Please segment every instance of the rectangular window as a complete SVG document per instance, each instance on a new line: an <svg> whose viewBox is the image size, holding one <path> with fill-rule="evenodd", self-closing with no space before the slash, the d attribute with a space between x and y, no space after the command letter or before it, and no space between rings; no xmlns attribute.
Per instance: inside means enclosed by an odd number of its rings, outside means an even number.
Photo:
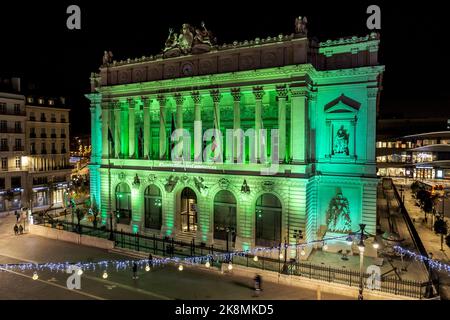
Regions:
<svg viewBox="0 0 450 320"><path fill-rule="evenodd" d="M15 132L17 133L21 133L22 129L22 125L20 121L16 121L15 124Z"/></svg>
<svg viewBox="0 0 450 320"><path fill-rule="evenodd" d="M35 121L36 117L35 119L35 114L32 110L32 112L30 112L30 121Z"/></svg>
<svg viewBox="0 0 450 320"><path fill-rule="evenodd" d="M5 120L0 120L0 130L1 128L2 132L7 132L4 130L7 130L7 121Z"/></svg>
<svg viewBox="0 0 450 320"><path fill-rule="evenodd" d="M0 189L3 190L5 189L5 178L0 178Z"/></svg>
<svg viewBox="0 0 450 320"><path fill-rule="evenodd" d="M36 154L36 152L35 143L33 142L31 143L30 144L30 153L32 154Z"/></svg>
<svg viewBox="0 0 450 320"><path fill-rule="evenodd" d="M18 155L15 159L15 163L16 169L20 169L21 167L21 157L19 156Z"/></svg>
<svg viewBox="0 0 450 320"><path fill-rule="evenodd" d="M6 103L1 102L0 105L0 113L4 113L2 114L6 113L7 109L7 107Z"/></svg>
<svg viewBox="0 0 450 320"><path fill-rule="evenodd" d="M16 114L20 114L20 104L14 104L14 113Z"/></svg>
<svg viewBox="0 0 450 320"><path fill-rule="evenodd" d="M8 148L8 139L4 138L2 138L1 141L1 151L9 151Z"/></svg>
<svg viewBox="0 0 450 320"><path fill-rule="evenodd" d="M22 145L22 139L15 139L15 145L16 151L21 151Z"/></svg>
<svg viewBox="0 0 450 320"><path fill-rule="evenodd" d="M1 165L3 170L7 170L8 166L8 158L4 157L2 158L1 159Z"/></svg>

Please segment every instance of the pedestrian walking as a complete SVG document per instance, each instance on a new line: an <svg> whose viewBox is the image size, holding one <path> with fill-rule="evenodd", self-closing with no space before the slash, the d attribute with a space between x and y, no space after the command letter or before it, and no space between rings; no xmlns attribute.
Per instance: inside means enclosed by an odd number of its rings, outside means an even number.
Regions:
<svg viewBox="0 0 450 320"><path fill-rule="evenodd" d="M138 267L136 262L134 262L133 265L132 269L133 273L133 279L137 279L138 278L137 275L137 271Z"/></svg>
<svg viewBox="0 0 450 320"><path fill-rule="evenodd" d="M152 265L153 258L151 253L150 252L148 259L149 266L150 265Z"/></svg>
<svg viewBox="0 0 450 320"><path fill-rule="evenodd" d="M14 229L15 236L16 235L18 235L19 229L17 225L18 224L15 224L13 229Z"/></svg>
<svg viewBox="0 0 450 320"><path fill-rule="evenodd" d="M19 230L19 234L23 234L24 227L23 229L22 225L19 225L18 232Z"/></svg>
<svg viewBox="0 0 450 320"><path fill-rule="evenodd" d="M262 277L258 274L257 274L254 279L254 282L255 292L257 296L262 290Z"/></svg>
<svg viewBox="0 0 450 320"><path fill-rule="evenodd" d="M19 220L19 215L17 211L18 210L15 210L16 222L20 221Z"/></svg>

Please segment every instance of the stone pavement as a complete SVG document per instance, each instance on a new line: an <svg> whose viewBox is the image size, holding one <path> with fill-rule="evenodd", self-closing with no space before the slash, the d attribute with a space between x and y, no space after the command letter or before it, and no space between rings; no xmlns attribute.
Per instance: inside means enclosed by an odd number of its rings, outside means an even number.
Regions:
<svg viewBox="0 0 450 320"><path fill-rule="evenodd" d="M174 267L169 265L146 272L142 270L138 271L139 279L133 281L131 270L119 271L108 269L109 276L106 280L101 277L103 270L87 271L81 276L81 290L69 290L66 286L67 274L62 272L39 271L39 280L31 280L32 272L28 271L0 272L0 299L183 299L219 299L223 300L236 299L248 300L261 299L311 300L317 298L317 291L268 282L263 282L264 290L259 297L254 297L251 279L228 274L222 274L202 271L197 268L187 267L181 272ZM8 216L0 219L0 263L32 262L36 263L52 261L57 262L101 261L107 259L121 259L129 260L130 258L103 250L44 238L28 234L15 236L12 227L15 220L15 216ZM335 295L322 292L321 299L349 299L345 296Z"/></svg>

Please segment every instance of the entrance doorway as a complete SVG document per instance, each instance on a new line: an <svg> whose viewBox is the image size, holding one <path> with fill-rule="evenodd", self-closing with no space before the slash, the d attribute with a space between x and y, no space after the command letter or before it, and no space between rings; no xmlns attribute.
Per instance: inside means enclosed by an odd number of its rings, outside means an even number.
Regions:
<svg viewBox="0 0 450 320"><path fill-rule="evenodd" d="M197 229L197 198L195 192L187 187L182 190L181 196L180 207L181 227L181 231L186 232L195 232Z"/></svg>

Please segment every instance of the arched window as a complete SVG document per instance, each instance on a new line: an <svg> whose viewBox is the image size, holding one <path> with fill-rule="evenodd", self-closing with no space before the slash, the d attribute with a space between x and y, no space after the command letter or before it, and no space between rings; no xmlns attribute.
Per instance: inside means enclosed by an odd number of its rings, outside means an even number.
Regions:
<svg viewBox="0 0 450 320"><path fill-rule="evenodd" d="M214 202L214 239L223 240L227 240L233 242L236 234L236 200L234 196L231 192L226 190L222 190L215 195Z"/></svg>
<svg viewBox="0 0 450 320"><path fill-rule="evenodd" d="M130 224L132 212L131 207L131 192L130 188L127 184L122 182L116 188L116 212L117 222L124 224Z"/></svg>
<svg viewBox="0 0 450 320"><path fill-rule="evenodd" d="M148 228L157 230L161 230L162 220L162 203L161 192L159 188L154 185L149 185L146 189L144 193L145 207L145 228Z"/></svg>
<svg viewBox="0 0 450 320"><path fill-rule="evenodd" d="M180 199L181 201L180 205L181 225L181 230L185 232L192 232L197 230L197 198L195 193L191 188L185 187L181 193Z"/></svg>
<svg viewBox="0 0 450 320"><path fill-rule="evenodd" d="M256 222L256 229L255 238L257 246L278 246L281 242L281 222L282 206L277 196L267 193L262 195L257 199L255 216Z"/></svg>

